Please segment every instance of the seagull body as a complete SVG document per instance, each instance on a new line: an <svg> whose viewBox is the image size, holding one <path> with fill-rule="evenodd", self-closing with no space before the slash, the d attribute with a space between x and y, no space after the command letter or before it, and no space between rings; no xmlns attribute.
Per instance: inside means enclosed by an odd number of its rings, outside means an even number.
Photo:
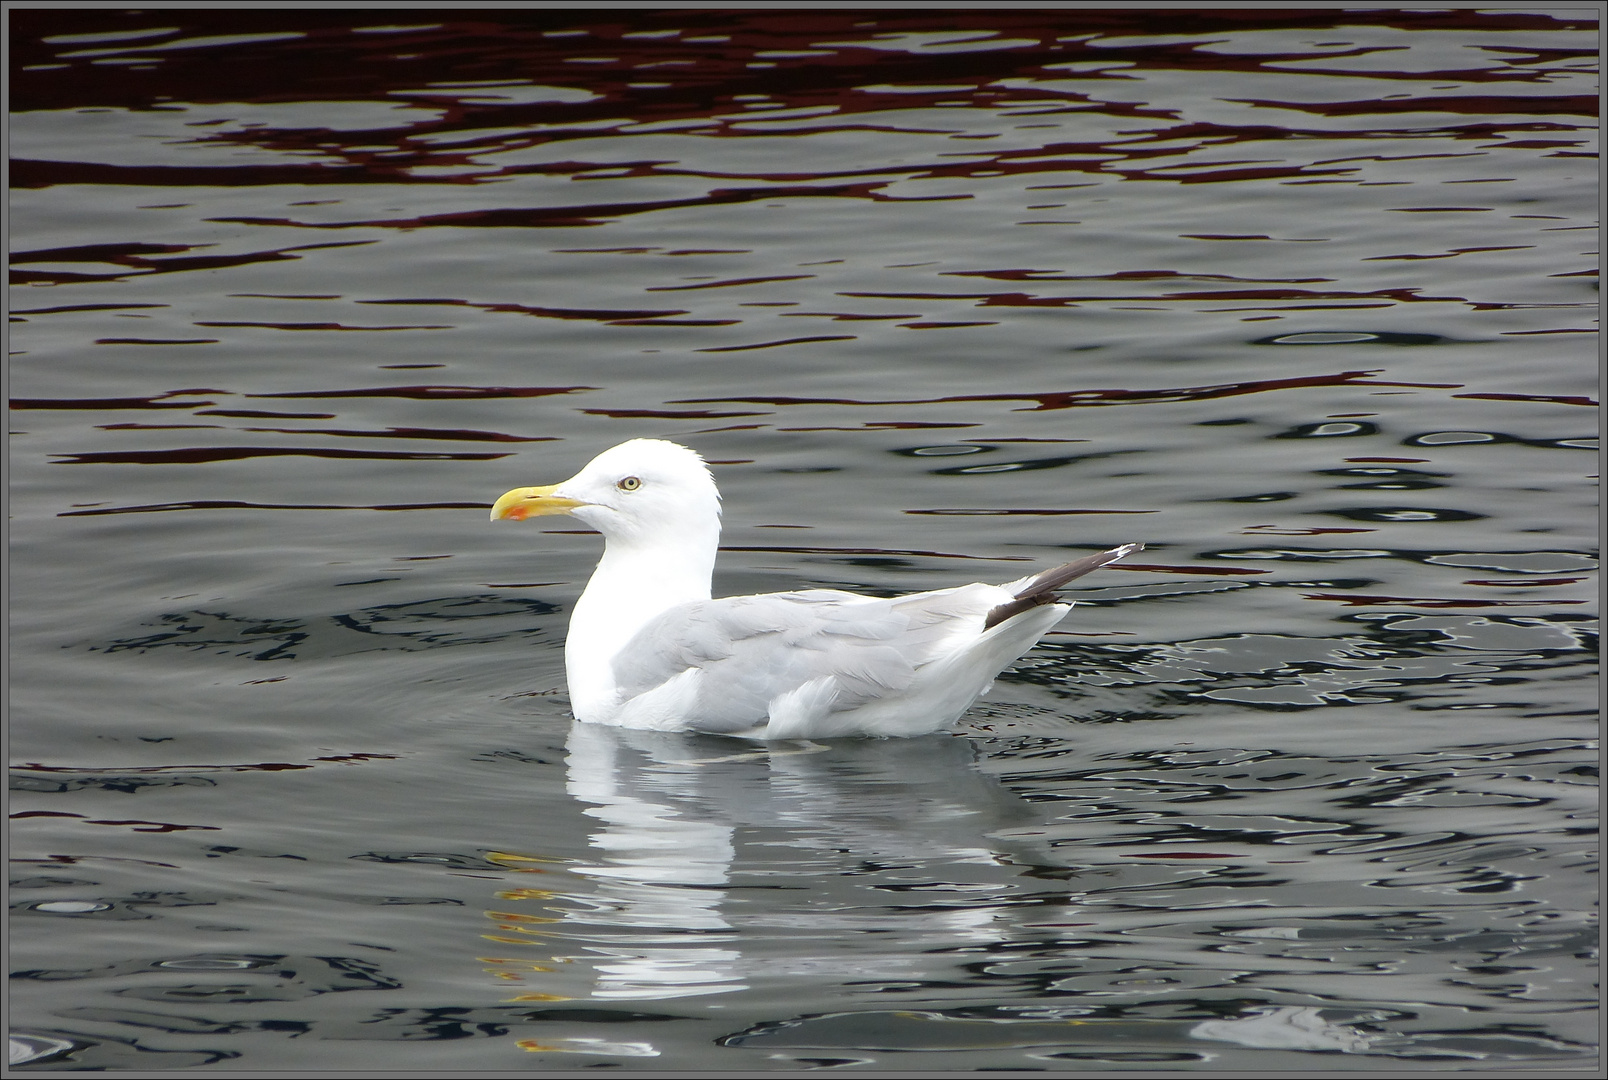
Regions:
<svg viewBox="0 0 1608 1080"><path fill-rule="evenodd" d="M826 589L711 599L711 580L720 531L720 502L713 478L701 457L685 446L638 438L604 451L571 479L552 486L513 489L498 499L491 512L492 521L566 513L597 529L606 538L603 556L573 610L564 654L573 714L580 721L644 729L705 732L762 739L920 735L948 728L988 689L997 674L1032 647L1072 607L1053 592L1067 582L1143 547L1132 543L1001 585L975 584L891 598L875 598Z"/></svg>

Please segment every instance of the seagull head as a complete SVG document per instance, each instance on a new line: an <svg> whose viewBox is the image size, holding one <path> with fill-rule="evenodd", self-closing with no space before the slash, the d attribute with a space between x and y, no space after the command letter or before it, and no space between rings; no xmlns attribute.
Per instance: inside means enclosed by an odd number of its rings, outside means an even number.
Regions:
<svg viewBox="0 0 1608 1080"><path fill-rule="evenodd" d="M515 488L499 497L491 510L490 520L520 520L543 515L569 514L598 530L608 540L634 544L667 538L719 532L720 500L712 475L700 455L686 447L663 440L637 439L620 444L598 455L572 478L552 486Z"/></svg>

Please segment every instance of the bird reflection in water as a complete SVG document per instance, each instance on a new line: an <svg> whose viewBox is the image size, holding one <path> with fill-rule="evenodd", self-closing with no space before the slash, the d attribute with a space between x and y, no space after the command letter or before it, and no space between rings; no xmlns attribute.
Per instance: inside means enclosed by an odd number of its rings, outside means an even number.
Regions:
<svg viewBox="0 0 1608 1080"><path fill-rule="evenodd" d="M1025 888L1023 863L1043 860L1007 850L1025 845L989 835L1037 819L1031 808L976 768L969 740L944 735L907 740L783 741L760 747L715 737L617 728L576 722L568 736L567 789L595 824L588 835L593 861L569 869L590 886L567 894L558 924L542 927L540 941L583 948L553 959L589 969L589 986L573 987L574 974L554 974L574 998L665 999L763 989L769 979L779 991L796 976L917 982L954 977L954 960L940 953L1003 940L1005 905ZM754 890L799 890L800 907L750 904L743 895ZM931 940L912 949L910 937Z"/></svg>

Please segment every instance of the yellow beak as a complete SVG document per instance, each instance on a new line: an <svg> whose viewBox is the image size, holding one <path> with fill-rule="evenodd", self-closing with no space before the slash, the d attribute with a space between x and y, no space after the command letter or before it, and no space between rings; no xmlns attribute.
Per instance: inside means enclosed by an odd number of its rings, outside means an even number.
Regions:
<svg viewBox="0 0 1608 1080"><path fill-rule="evenodd" d="M497 499L491 511L490 520L495 521L502 519L522 520L532 516L564 514L575 508L586 504L581 501L553 494L561 484L543 487L527 487L510 490Z"/></svg>

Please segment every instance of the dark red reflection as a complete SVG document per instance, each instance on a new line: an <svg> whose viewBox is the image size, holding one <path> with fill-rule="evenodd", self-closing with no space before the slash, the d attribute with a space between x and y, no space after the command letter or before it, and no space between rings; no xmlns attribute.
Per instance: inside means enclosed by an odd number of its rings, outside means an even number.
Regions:
<svg viewBox="0 0 1608 1080"><path fill-rule="evenodd" d="M1335 594L1321 593L1317 594L1303 594L1305 598L1335 602L1348 606L1395 605L1424 608L1478 608L1502 606L1546 606L1556 604L1585 604L1586 600L1551 599L1544 601L1531 601L1406 597L1379 595Z"/></svg>
<svg viewBox="0 0 1608 1080"><path fill-rule="evenodd" d="M512 442L523 443L558 440L555 436L524 436L468 429L451 429L391 427L382 430L362 429L317 429L242 428L247 432L300 435L312 434L362 438L390 438L482 442Z"/></svg>
<svg viewBox="0 0 1608 1080"><path fill-rule="evenodd" d="M1207 281L1244 282L1256 284L1301 284L1318 283L1330 280L1325 278L1275 279L1245 279L1230 275L1166 270L1134 270L1092 275L1075 275L1054 271L1044 271L1021 269L1001 269L981 271L946 271L939 276L976 277L999 280L1032 282L1057 281Z"/></svg>
<svg viewBox="0 0 1608 1080"><path fill-rule="evenodd" d="M710 419L772 415L765 412L721 412L688 410L680 411L671 410L583 409L584 414L605 416L616 419L634 419L643 418L666 419Z"/></svg>
<svg viewBox="0 0 1608 1080"><path fill-rule="evenodd" d="M98 345L135 345L164 346L210 344L216 344L220 343L219 339L204 338L200 339L154 339L132 338L96 338L94 343Z"/></svg>
<svg viewBox="0 0 1608 1080"><path fill-rule="evenodd" d="M457 299L379 299L358 301L359 303L380 305L461 306L490 312L520 314L549 318L594 321L613 323L625 321L667 320L675 316L688 314L684 309L609 310L605 309L569 309L541 307L511 303L480 303Z"/></svg>
<svg viewBox="0 0 1608 1080"><path fill-rule="evenodd" d="M351 241L298 246L277 250L214 255L180 256L173 254L194 249L189 245L135 243L101 244L15 253L10 256L11 265L41 263L82 263L119 265L128 268L123 272L94 273L54 270L10 270L11 284L58 284L121 280L132 275L236 267L256 263L294 260L301 257L294 252L337 246L356 246L374 241ZM13 185L17 186L15 179L17 168L13 162ZM152 258L158 254L168 254L168 258ZM199 168L198 172L213 171Z"/></svg>
<svg viewBox="0 0 1608 1080"><path fill-rule="evenodd" d="M356 326L333 322L298 323L239 321L198 321L193 324L197 326L227 328L234 327L274 329L292 331L385 331L408 330L445 330L455 328L449 324L416 325Z"/></svg>
<svg viewBox="0 0 1608 1080"><path fill-rule="evenodd" d="M779 275L743 278L684 285L648 287L645 291L652 292L687 291L729 287L783 281L811 279L816 275L799 273L798 275Z"/></svg>
<svg viewBox="0 0 1608 1080"><path fill-rule="evenodd" d="M905 510L905 514L937 516L1067 516L1123 514L1148 514L1161 512L1156 510L1069 509L1015 509L946 508ZM1134 564L1123 563L1122 568L1132 568Z"/></svg>
<svg viewBox="0 0 1608 1080"><path fill-rule="evenodd" d="M37 315L76 312L112 310L112 311L165 308L171 305L158 303L134 303L124 304L102 303L88 303L32 309L11 309L11 316Z"/></svg>
<svg viewBox="0 0 1608 1080"><path fill-rule="evenodd" d="M598 389L588 386L556 387L491 387L434 385L409 386L246 394L250 398L344 398L389 397L427 400L466 399L531 398Z"/></svg>
<svg viewBox="0 0 1608 1080"><path fill-rule="evenodd" d="M50 766L34 762L11 767L23 771L50 773L110 774L122 773L139 774L203 771L266 771L271 772L308 769L315 767L303 764L279 763L234 764L228 765L179 765L89 768L68 766Z"/></svg>
<svg viewBox="0 0 1608 1080"><path fill-rule="evenodd" d="M199 464L269 457L300 456L341 459L396 460L493 460L511 455L498 453L413 453L397 451L371 451L311 448L251 447L198 447L164 450L99 452L54 455L56 464Z"/></svg>
<svg viewBox="0 0 1608 1080"><path fill-rule="evenodd" d="M88 824L132 827L133 831L165 833L196 830L219 831L219 827L199 825L184 825L149 821L141 819L121 819L117 820L95 819L84 819L84 815L75 813L54 811L26 811L9 815L13 819L19 819L43 817L62 817L82 819Z"/></svg>
<svg viewBox="0 0 1608 1080"><path fill-rule="evenodd" d="M1238 99L1243 103L1329 116L1345 116L1423 112L1480 115L1515 113L1531 115L1575 115L1593 117L1598 116L1599 104L1597 98L1580 95L1558 96L1531 95L1493 96L1471 96L1435 95L1422 98L1414 96L1403 99L1389 98L1340 102L1279 102L1256 99ZM1468 73L1459 71L1458 78Z"/></svg>
<svg viewBox="0 0 1608 1080"><path fill-rule="evenodd" d="M323 420L334 419L336 414L318 413L299 413L252 410L205 409L196 411L198 416L215 416L254 419L308 419Z"/></svg>
<svg viewBox="0 0 1608 1080"><path fill-rule="evenodd" d="M1073 89L1061 64L1095 61L1166 73L1288 74L1289 60L1322 74L1310 49L1281 49L1275 36L1260 52L1213 49L1221 35L1250 31L1477 30L1508 44L1483 46L1502 60L1435 71L1369 66L1367 79L1388 80L1402 91L1361 100L1245 103L1327 117L1423 115L1413 132L1485 138L1573 131L1552 117L1595 117L1595 97L1534 93L1548 81L1543 65L1592 52L1527 44L1503 32L1595 30L1595 12L1365 9L1089 8L1015 9L1001 5L960 9L429 9L435 23L380 34L356 32L377 18L373 10L330 8L11 9L11 106L18 111L104 107L150 110L185 103L378 102L415 108L378 130L237 126L195 127L198 141L271 151L273 163L208 166L158 166L24 159L12 162L11 182L19 187L95 183L165 187L288 184L472 184L525 174L579 175L598 166L585 160L497 161L492 153L589 139L598 131L657 124L725 139L767 134L750 102L820 111L821 123L792 130L888 131L886 95L865 92L867 84L901 84L900 106L925 111L960 103L1030 115L1088 112L1143 121L1154 129L1119 137L967 156L965 161L913 161L904 173L829 177L846 183L810 188L828 174L757 176L772 185L653 203L489 210L364 224L581 227L624 214L790 195L880 199L894 178L1080 170L1182 184L1346 174L1346 163L1237 161L1181 172L1147 162L1174 160L1165 140L1262 143L1313 134L1281 125L1179 125L1173 112L1129 99L1122 70L1082 70ZM993 38L995 47L964 49L888 48L885 36L959 30ZM473 89L497 83L562 86L564 100L519 100ZM686 172L645 153L640 159L607 162L616 176L676 176ZM1444 93L1446 83L1531 83L1521 93ZM1337 44L1325 55L1339 59L1382 54L1375 46ZM1541 153L1572 154L1561 137L1521 140ZM1370 143L1381 131L1358 130L1322 135ZM118 42L116 35L174 26L175 30ZM307 221L305 228L349 227L352 222ZM108 35L98 48L84 48L87 34ZM290 219L236 218L258 224L286 224Z"/></svg>
<svg viewBox="0 0 1608 1080"><path fill-rule="evenodd" d="M1399 303L1422 302L1465 302L1464 297L1420 295L1420 289L1407 287L1367 291L1284 289L1236 289L1169 292L1148 295L1144 293L1094 293L1063 296L1044 296L1018 292L1000 293L961 293L844 291L837 295L876 299L923 300L975 300L979 307L1066 307L1088 302L1179 301L1241 301L1352 300L1356 299L1385 300Z"/></svg>
<svg viewBox="0 0 1608 1080"><path fill-rule="evenodd" d="M212 401L190 402L177 402L164 400L171 397L210 394L229 395L230 391L206 390L191 390L141 397L73 399L37 399L19 398L10 400L10 408L14 410L41 409L87 410L104 409L190 409L216 404Z"/></svg>
<svg viewBox="0 0 1608 1080"><path fill-rule="evenodd" d="M324 504L264 504L233 500L196 500L181 502L67 511L59 513L57 517L82 516L101 516L127 514L219 509L283 510L357 510L394 511L460 509L490 509L491 503L448 502L430 503L363 505Z"/></svg>
<svg viewBox="0 0 1608 1080"><path fill-rule="evenodd" d="M694 351L702 353L718 353L750 351L799 344L839 341L856 340L855 335L821 335L782 339L777 340L744 345L702 348Z"/></svg>
<svg viewBox="0 0 1608 1080"><path fill-rule="evenodd" d="M1510 393L1466 393L1450 395L1455 398L1462 398L1511 401L1535 401L1595 407L1599 404L1595 399L1581 395L1541 395Z"/></svg>
<svg viewBox="0 0 1608 1080"><path fill-rule="evenodd" d="M822 404L878 406L994 401L1034 401L1038 403L1031 411L1093 406L1205 400L1304 387L1335 386L1453 388L1462 384L1436 384L1372 381L1379 369L1324 375L1155 390L1133 390L1111 389L1067 391L1038 394L965 395L937 398L870 401L844 398L812 398L765 396L724 398L682 399L670 404L703 404L727 402L778 405L817 405Z"/></svg>

